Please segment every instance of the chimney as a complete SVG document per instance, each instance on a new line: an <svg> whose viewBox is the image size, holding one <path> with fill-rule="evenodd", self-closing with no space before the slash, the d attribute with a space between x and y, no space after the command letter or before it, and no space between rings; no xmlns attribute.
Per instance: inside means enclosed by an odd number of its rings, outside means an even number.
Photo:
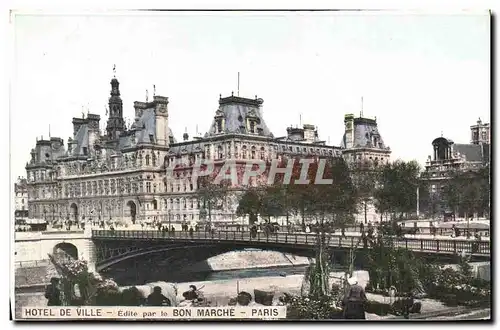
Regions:
<svg viewBox="0 0 500 330"><path fill-rule="evenodd" d="M73 118L72 122L73 124L73 136L75 137L77 133L81 126L87 122L87 120L82 118Z"/></svg>

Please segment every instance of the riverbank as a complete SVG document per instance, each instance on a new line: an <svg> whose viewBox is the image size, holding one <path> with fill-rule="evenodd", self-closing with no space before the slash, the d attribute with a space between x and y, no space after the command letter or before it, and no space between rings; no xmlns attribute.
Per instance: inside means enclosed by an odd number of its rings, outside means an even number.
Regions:
<svg viewBox="0 0 500 330"><path fill-rule="evenodd" d="M238 292L245 291L254 296L254 289L265 291L273 292L275 297L279 297L282 293L296 294L300 293L305 274L295 274L297 275L256 277L249 278L233 279L210 281L198 281L178 283L157 282L154 284L165 288L165 291L171 285L177 287L176 301L183 301L182 293L189 290L189 285L194 285L203 292L203 294L210 302L211 306L223 306L227 305L230 299L236 297ZM364 271L355 271L353 275L357 278L360 285L365 287L369 279L368 272ZM153 285L147 285L135 286L145 295L151 293ZM329 274L332 281L339 281L344 276L344 272L333 272ZM131 286L121 287L124 289Z"/></svg>
<svg viewBox="0 0 500 330"><path fill-rule="evenodd" d="M240 270L243 269L268 268L274 267L297 266L304 266L310 263L308 258L274 251L267 251L248 249L241 251L233 251L218 255L210 258L205 261L196 263L186 267L182 271L182 273L193 273L215 271Z"/></svg>

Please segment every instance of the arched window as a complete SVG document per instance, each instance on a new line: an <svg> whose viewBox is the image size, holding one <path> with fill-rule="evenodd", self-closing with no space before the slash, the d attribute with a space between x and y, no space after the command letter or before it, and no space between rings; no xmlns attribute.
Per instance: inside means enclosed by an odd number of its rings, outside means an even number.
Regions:
<svg viewBox="0 0 500 330"><path fill-rule="evenodd" d="M260 154L260 159L263 160L264 160L265 156L265 148L263 147L261 147Z"/></svg>
<svg viewBox="0 0 500 330"><path fill-rule="evenodd" d="M247 147L244 145L242 148L242 158L245 159L247 158Z"/></svg>
<svg viewBox="0 0 500 330"><path fill-rule="evenodd" d="M251 159L256 159L256 147L254 146L252 146L251 151Z"/></svg>
<svg viewBox="0 0 500 330"><path fill-rule="evenodd" d="M145 156L146 166L149 166L150 164L150 156L148 155Z"/></svg>

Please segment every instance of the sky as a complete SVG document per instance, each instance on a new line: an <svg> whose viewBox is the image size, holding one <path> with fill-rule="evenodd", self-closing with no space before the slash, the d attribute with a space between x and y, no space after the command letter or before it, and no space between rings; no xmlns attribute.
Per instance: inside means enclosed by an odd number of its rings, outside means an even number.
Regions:
<svg viewBox="0 0 500 330"><path fill-rule="evenodd" d="M240 97L262 98L264 119L275 136L285 136L287 126L307 123L317 125L320 138L340 146L344 128L344 114L352 113L371 118L376 117L383 140L392 149L392 159L416 160L423 165L432 151L432 140L442 135L459 143L470 143L470 127L480 118L485 122L490 122L490 18L486 12L429 15L392 12L331 12L323 13L293 12L211 13L165 12L160 14L121 12L117 14L59 15L16 15L14 22L14 63L10 94L10 130L11 179L26 175L25 166L38 137L58 136L66 140L73 134L72 119L88 112L101 115L101 129L106 128L106 113L114 64L124 106L124 116L132 123L134 119L133 101L145 101L147 89L151 100L155 84L156 94L169 97L169 125L179 141L186 129L190 136L207 131L218 107L219 95L228 96L237 92L240 71Z"/></svg>

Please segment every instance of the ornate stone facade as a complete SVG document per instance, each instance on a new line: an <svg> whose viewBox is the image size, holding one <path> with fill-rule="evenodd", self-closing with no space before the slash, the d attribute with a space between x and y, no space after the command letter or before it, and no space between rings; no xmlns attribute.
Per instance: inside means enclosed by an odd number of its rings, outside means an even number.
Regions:
<svg viewBox="0 0 500 330"><path fill-rule="evenodd" d="M441 215L447 212L451 212L448 208L446 201L443 197L443 193L451 173L455 171L477 171L490 164L489 124L483 124L480 119L476 125L471 126L471 144L460 144L441 136L433 140L432 144L433 148L433 156L429 155L425 165L425 170L422 174L421 178L426 184L429 190L429 195L433 198L440 201L437 213ZM465 214L458 214L459 218L465 217Z"/></svg>
<svg viewBox="0 0 500 330"><path fill-rule="evenodd" d="M131 223L160 221L174 223L200 221L200 208L195 192L197 187L168 176L165 170L170 163L181 158L184 163L192 163L198 159L207 159L216 161L257 159L268 160L284 157L307 155L318 155L340 157L344 154L353 155L373 153L384 159L391 153L383 144L376 128L376 123L365 123L365 119L352 119L354 127L375 127L375 131L366 129L368 135L377 137L372 144L345 144L341 147L330 146L318 138L318 133L315 126L289 127L285 137L274 137L266 125L262 113L263 99L251 99L233 96L219 99L219 105L210 128L204 136L195 136L192 140L185 132L182 142L177 142L168 126L168 97L154 96L153 102L134 102L135 122L130 128L125 127L118 80L114 77L111 82L111 95L109 99L109 115L105 134L100 134L99 127L100 115L92 114L73 119L73 137L69 138L66 149L62 138L39 139L31 153L31 161L26 165L29 200L29 217L45 219L49 222L61 220L85 221L90 220L110 220ZM217 222L233 220L235 200L231 205L213 214L212 221ZM188 172L177 171L175 175L189 175ZM351 134L347 129L346 135Z"/></svg>
<svg viewBox="0 0 500 330"><path fill-rule="evenodd" d="M15 200L15 220L22 219L26 219L28 216L28 195L27 182L25 178L19 177L18 178L14 186Z"/></svg>

